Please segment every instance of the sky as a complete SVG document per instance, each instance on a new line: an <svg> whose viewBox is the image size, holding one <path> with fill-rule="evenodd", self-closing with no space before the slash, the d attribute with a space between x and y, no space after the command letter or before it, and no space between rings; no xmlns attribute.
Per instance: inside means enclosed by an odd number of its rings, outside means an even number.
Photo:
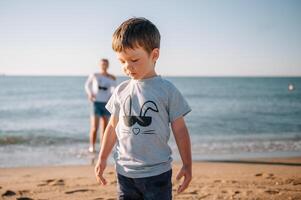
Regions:
<svg viewBox="0 0 301 200"><path fill-rule="evenodd" d="M13 75L87 75L98 70L97 64L100 58L108 58L110 62L110 72L116 75L123 75L120 64L111 46L112 33L124 21L132 17L145 17L154 23L158 28L161 34L161 42L160 57L156 66L157 73L166 76L301 76L301 1L297 0L177 0L154 0L150 1L132 0L91 0L87 1L71 0L53 0L49 1L33 0L0 0L0 74Z"/></svg>

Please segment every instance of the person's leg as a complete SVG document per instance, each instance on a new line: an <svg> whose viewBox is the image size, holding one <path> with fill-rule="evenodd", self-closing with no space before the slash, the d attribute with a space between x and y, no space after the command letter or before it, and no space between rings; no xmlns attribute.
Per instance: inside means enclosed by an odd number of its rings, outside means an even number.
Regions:
<svg viewBox="0 0 301 200"><path fill-rule="evenodd" d="M138 191L136 186L135 185L134 179L123 176L124 175L117 174L117 180L118 180L117 184L118 196L118 200L142 200L143 198L143 194Z"/></svg>
<svg viewBox="0 0 301 200"><path fill-rule="evenodd" d="M100 118L100 126L101 124L100 133L100 146L102 142L101 142L107 125L109 120L110 115L109 111L105 108L106 104L105 102L102 102L98 103L99 112Z"/></svg>
<svg viewBox="0 0 301 200"><path fill-rule="evenodd" d="M90 122L91 123L90 128L90 141L89 152L94 152L95 150L95 146L97 135L97 133L99 125L99 117L96 115L91 115Z"/></svg>
<svg viewBox="0 0 301 200"><path fill-rule="evenodd" d="M104 132L108 123L108 121L109 117L105 115L101 117L100 118L100 135L99 139L100 143L101 146L101 142L103 138Z"/></svg>
<svg viewBox="0 0 301 200"><path fill-rule="evenodd" d="M164 173L157 176L150 177L141 179L135 179L135 183L139 186L139 192L140 190L143 194L143 199L146 200L152 200L156 199L165 200L171 200L172 198L172 185L171 180L172 174L172 170L169 171Z"/></svg>

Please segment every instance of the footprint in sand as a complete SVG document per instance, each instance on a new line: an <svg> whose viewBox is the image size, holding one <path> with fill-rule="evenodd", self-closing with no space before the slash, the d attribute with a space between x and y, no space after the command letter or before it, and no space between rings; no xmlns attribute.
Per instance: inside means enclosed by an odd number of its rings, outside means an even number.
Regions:
<svg viewBox="0 0 301 200"><path fill-rule="evenodd" d="M277 190L266 190L265 192L269 194L279 194L281 192Z"/></svg>
<svg viewBox="0 0 301 200"><path fill-rule="evenodd" d="M17 194L13 191L9 190L8 190L6 192L2 194L2 198L3 197L13 196Z"/></svg>
<svg viewBox="0 0 301 200"><path fill-rule="evenodd" d="M301 185L301 179L296 179L292 181L293 185Z"/></svg>
<svg viewBox="0 0 301 200"><path fill-rule="evenodd" d="M237 194L238 196L241 192L237 190L236 192L235 190L231 196L232 200L234 198L237 198Z"/></svg>
<svg viewBox="0 0 301 200"><path fill-rule="evenodd" d="M60 180L57 180L52 184L49 185L56 186L60 186L65 185L64 180L62 179L58 179Z"/></svg>
<svg viewBox="0 0 301 200"><path fill-rule="evenodd" d="M198 194L198 191L197 190L193 190L193 191L187 193L190 194L194 195Z"/></svg>
<svg viewBox="0 0 301 200"><path fill-rule="evenodd" d="M284 183L287 184L289 184L293 183L294 179L288 178L290 179L286 179Z"/></svg>
<svg viewBox="0 0 301 200"><path fill-rule="evenodd" d="M57 179L59 180L53 179L49 179L44 181L43 182L43 183L37 185L38 187L45 186L61 186L65 185L64 180L62 179Z"/></svg>
<svg viewBox="0 0 301 200"><path fill-rule="evenodd" d="M211 196L210 192L209 194L204 194L199 197L199 199L203 199L209 197L207 196Z"/></svg>
<svg viewBox="0 0 301 200"><path fill-rule="evenodd" d="M55 181L55 179L47 179L49 180L44 180L43 183L36 185L40 187L41 186L46 186Z"/></svg>
<svg viewBox="0 0 301 200"><path fill-rule="evenodd" d="M263 173L258 173L253 176L259 177L263 176Z"/></svg>
<svg viewBox="0 0 301 200"><path fill-rule="evenodd" d="M79 190L74 190L65 192L65 194L71 194L79 192L84 192L93 191L95 190L85 189L77 189Z"/></svg>
<svg viewBox="0 0 301 200"><path fill-rule="evenodd" d="M301 179L299 178L300 179L288 178L290 179L286 179L284 182L284 184L291 184L295 186L296 185L301 185Z"/></svg>
<svg viewBox="0 0 301 200"><path fill-rule="evenodd" d="M246 191L247 196L248 195L250 195L254 192L250 190Z"/></svg>
<svg viewBox="0 0 301 200"><path fill-rule="evenodd" d="M28 190L21 190L17 192L22 196L25 194L27 194L31 192Z"/></svg>
<svg viewBox="0 0 301 200"><path fill-rule="evenodd" d="M254 175L257 177L262 177L268 179L275 179L274 174L270 173L258 173Z"/></svg>
<svg viewBox="0 0 301 200"><path fill-rule="evenodd" d="M270 173L265 176L266 179L270 179L274 180L276 177L274 177L274 174Z"/></svg>

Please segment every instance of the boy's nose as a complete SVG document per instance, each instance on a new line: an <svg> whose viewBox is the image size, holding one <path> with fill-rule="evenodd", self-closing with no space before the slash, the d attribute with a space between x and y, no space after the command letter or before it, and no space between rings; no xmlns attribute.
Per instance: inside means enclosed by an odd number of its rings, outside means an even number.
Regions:
<svg viewBox="0 0 301 200"><path fill-rule="evenodd" d="M129 63L127 63L125 67L127 70L132 71L133 69L133 65Z"/></svg>

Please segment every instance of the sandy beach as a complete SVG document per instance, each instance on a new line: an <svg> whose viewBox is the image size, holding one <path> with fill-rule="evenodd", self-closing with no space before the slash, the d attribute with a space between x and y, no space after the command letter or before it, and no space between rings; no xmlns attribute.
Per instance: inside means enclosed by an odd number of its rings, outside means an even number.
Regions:
<svg viewBox="0 0 301 200"><path fill-rule="evenodd" d="M193 162L193 180L189 188L181 194L176 194L175 191L179 183L175 181L175 175L181 165L178 163L174 163L173 172L173 199L275 199L301 199L301 157L296 158L265 159L201 162ZM67 166L16 168L0 168L0 191L2 199L78 199L105 200L116 199L116 180L113 166L108 166L105 176L108 181L108 185L104 186L98 185L95 179L93 166Z"/></svg>

